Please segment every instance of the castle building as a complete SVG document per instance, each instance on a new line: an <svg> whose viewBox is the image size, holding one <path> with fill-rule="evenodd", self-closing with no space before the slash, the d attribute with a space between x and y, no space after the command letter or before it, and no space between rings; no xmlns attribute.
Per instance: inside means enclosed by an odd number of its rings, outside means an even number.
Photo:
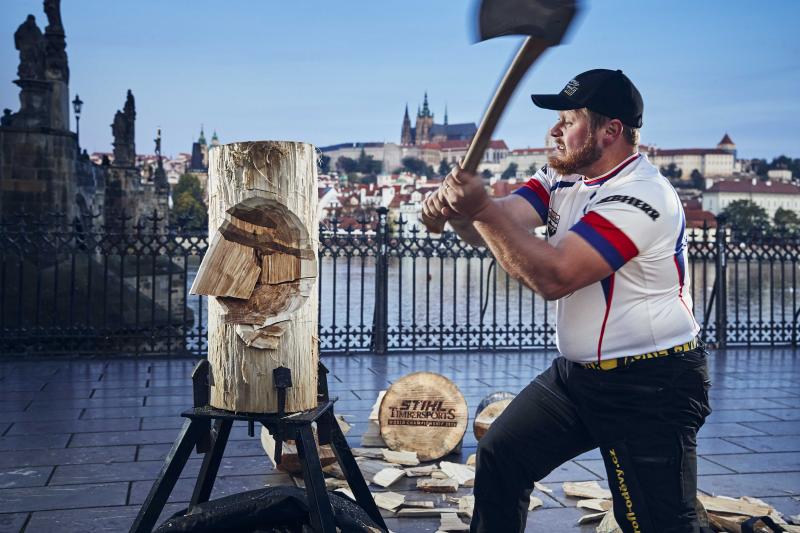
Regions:
<svg viewBox="0 0 800 533"><path fill-rule="evenodd" d="M408 105L406 104L401 130L401 146L416 146L447 141L470 141L477 131L476 125L472 123L449 124L446 107L443 124L436 124L428 102L427 92L425 91L423 105L417 111L415 126L412 129L408 109Z"/></svg>

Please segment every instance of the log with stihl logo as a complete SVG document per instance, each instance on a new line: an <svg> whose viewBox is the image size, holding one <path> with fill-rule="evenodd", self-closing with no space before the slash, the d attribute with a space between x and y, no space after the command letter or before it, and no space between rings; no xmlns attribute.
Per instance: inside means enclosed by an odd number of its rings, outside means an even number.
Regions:
<svg viewBox="0 0 800 533"><path fill-rule="evenodd" d="M426 426L433 427L455 427L458 423L456 420L456 409L446 407L444 400L402 400L399 405L389 406L390 413L388 421L389 425Z"/></svg>

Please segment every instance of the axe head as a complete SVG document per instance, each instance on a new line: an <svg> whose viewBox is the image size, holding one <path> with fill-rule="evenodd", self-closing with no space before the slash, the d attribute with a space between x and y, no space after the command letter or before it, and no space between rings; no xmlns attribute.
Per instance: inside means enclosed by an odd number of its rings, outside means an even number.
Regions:
<svg viewBox="0 0 800 533"><path fill-rule="evenodd" d="M580 0L481 0L478 12L478 40L482 41L499 36L514 35L523 35L541 39L552 45L556 45L561 42L569 26L579 9Z"/></svg>

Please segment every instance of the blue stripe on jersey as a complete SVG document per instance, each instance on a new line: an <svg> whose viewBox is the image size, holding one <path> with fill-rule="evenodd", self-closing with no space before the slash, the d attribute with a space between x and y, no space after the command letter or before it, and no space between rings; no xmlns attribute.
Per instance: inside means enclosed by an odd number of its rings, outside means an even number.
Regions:
<svg viewBox="0 0 800 533"><path fill-rule="evenodd" d="M570 229L582 237L597 250L615 271L622 267L626 263L623 257L619 252L609 241L604 238L590 225L582 220L580 220Z"/></svg>
<svg viewBox="0 0 800 533"><path fill-rule="evenodd" d="M566 188L571 187L575 185L575 182L571 182L559 181L550 187L551 192L557 189L562 188Z"/></svg>
<svg viewBox="0 0 800 533"><path fill-rule="evenodd" d="M546 224L547 220L549 206L544 204L540 197L536 193L535 191L528 187L524 186L515 191L513 193L521 196L527 200L534 208L540 217L541 221Z"/></svg>
<svg viewBox="0 0 800 533"><path fill-rule="evenodd" d="M685 248L684 239L686 223L684 210L681 208L681 228L676 242L675 251L675 261L678 269L680 286L683 286L685 279L685 269L684 256L683 252Z"/></svg>
<svg viewBox="0 0 800 533"><path fill-rule="evenodd" d="M612 286L612 279L615 274L611 274L611 275L601 280L601 285L604 293L605 301L607 305L610 303Z"/></svg>

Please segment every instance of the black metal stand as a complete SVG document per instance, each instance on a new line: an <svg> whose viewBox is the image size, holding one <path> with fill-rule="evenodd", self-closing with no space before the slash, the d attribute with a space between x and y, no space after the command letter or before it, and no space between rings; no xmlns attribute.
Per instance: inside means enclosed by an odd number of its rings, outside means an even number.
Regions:
<svg viewBox="0 0 800 533"><path fill-rule="evenodd" d="M196 506L209 500L233 423L237 420L247 421L250 436L254 436L254 424L259 423L266 427L275 439L275 462L280 462L282 443L285 439L294 439L300 459L310 512L311 526L316 533L336 533L334 518L312 429L312 423L317 422L317 433L320 444L330 444L343 473L359 505L384 531L388 531L346 440L335 418L333 408L334 402L328 399L326 369L320 362L318 406L311 410L285 415L286 388L291 387L291 374L288 368L279 368L274 371L274 379L278 392L278 414L242 414L209 407L209 365L207 359L199 362L192 375L195 407L182 413L186 420L131 528L129 533L151 533L194 447L201 453L205 454L188 509L189 515Z"/></svg>

